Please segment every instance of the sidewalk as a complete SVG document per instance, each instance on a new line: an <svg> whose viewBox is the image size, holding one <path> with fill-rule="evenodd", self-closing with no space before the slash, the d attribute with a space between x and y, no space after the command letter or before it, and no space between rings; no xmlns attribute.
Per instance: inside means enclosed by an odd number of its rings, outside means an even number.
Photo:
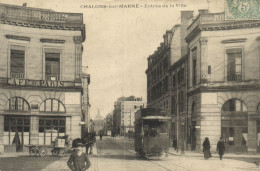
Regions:
<svg viewBox="0 0 260 171"><path fill-rule="evenodd" d="M8 153L2 153L0 154L0 158L14 157L27 156L29 155L29 152L12 152Z"/></svg>
<svg viewBox="0 0 260 171"><path fill-rule="evenodd" d="M169 154L174 155L184 156L193 157L202 157L204 156L203 152L188 151L184 151L184 155L179 148L178 153L177 152L173 147L169 147ZM224 156L226 158L256 158L260 159L260 154L246 154L248 153L243 154L227 153L225 153ZM216 153L212 153L212 157L216 158L220 158L219 157L218 153L214 152Z"/></svg>

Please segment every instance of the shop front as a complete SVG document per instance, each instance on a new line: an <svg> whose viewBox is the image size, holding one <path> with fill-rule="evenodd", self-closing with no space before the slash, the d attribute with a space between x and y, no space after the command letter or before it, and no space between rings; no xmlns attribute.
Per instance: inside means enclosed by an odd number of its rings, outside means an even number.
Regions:
<svg viewBox="0 0 260 171"><path fill-rule="evenodd" d="M222 108L221 119L221 134L224 139L226 150L228 152L247 152L248 146L248 117L247 108L244 102L238 99L231 99L224 103L224 104Z"/></svg>

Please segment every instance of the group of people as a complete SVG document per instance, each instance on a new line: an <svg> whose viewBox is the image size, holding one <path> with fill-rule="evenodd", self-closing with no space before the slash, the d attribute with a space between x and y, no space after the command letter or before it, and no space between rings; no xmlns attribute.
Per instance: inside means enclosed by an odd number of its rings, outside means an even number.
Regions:
<svg viewBox="0 0 260 171"><path fill-rule="evenodd" d="M203 143L203 148L204 158L206 159L210 159L208 158L212 157L210 150L211 146L210 148L210 142L208 137L206 137ZM220 137L220 139L217 144L217 152L218 150L220 160L222 160L225 150L225 145L222 137Z"/></svg>
<svg viewBox="0 0 260 171"><path fill-rule="evenodd" d="M73 147L74 151L67 162L68 167L72 170L75 171L83 171L87 170L90 166L91 165L90 161L88 157L88 154L93 154L93 147L96 141L96 135L94 131L93 133L86 134L86 137L82 139L78 138L74 140L72 144L72 149ZM86 149L86 153L83 152L83 151L84 145ZM90 152L89 150L90 148Z"/></svg>

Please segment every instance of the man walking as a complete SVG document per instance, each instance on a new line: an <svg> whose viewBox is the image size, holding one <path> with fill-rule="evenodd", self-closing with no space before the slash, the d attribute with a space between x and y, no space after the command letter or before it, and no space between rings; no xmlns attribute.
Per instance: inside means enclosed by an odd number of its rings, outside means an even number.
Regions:
<svg viewBox="0 0 260 171"><path fill-rule="evenodd" d="M222 160L223 154L224 156L225 148L224 142L222 137L220 137L220 139L217 144L217 150L219 153L220 160Z"/></svg>

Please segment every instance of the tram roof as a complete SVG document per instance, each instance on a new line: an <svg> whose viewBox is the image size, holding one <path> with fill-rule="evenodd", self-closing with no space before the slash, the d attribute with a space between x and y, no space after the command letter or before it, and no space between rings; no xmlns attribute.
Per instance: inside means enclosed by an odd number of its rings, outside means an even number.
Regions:
<svg viewBox="0 0 260 171"><path fill-rule="evenodd" d="M147 117L142 117L142 119L147 120L158 120L156 119L161 120L170 120L171 118L172 117L160 116L145 116Z"/></svg>

